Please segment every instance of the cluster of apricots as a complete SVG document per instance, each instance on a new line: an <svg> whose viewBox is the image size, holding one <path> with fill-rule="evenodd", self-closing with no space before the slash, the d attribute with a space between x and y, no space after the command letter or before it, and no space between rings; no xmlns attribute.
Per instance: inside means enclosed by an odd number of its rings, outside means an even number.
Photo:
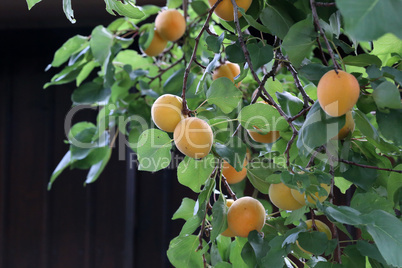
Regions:
<svg viewBox="0 0 402 268"><path fill-rule="evenodd" d="M156 126L162 130L168 132L173 132L174 142L179 151L190 157L198 159L202 158L209 154L213 143L213 133L211 127L203 120L196 117L188 117L182 114L182 108L183 102L181 97L170 94L164 94L157 99L153 104L151 108L151 117Z"/></svg>
<svg viewBox="0 0 402 268"><path fill-rule="evenodd" d="M142 48L144 53L149 56L156 56L162 53L167 45L168 41L176 41L182 37L185 32L186 28L186 22L184 17L178 10L172 9L162 10L156 17L155 20L155 27L153 32L153 36L152 40L147 48Z"/></svg>

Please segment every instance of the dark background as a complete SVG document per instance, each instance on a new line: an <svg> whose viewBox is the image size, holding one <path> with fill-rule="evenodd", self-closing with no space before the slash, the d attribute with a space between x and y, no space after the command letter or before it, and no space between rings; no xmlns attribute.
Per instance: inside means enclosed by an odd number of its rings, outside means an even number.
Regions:
<svg viewBox="0 0 402 268"><path fill-rule="evenodd" d="M143 173L130 168L129 163L119 159L115 149L110 162L101 176L95 183L83 187L87 171L65 170L54 184L51 191L47 191L47 185L51 174L68 149L64 141L64 119L71 106L70 96L75 84L56 86L43 90L43 86L57 70L43 71L52 60L53 53L69 38L77 34L88 35L97 24L106 25L116 18L106 12L104 1L96 0L72 1L77 23L72 25L63 14L61 0L44 0L28 12L25 0L12 1L1 1L0 6L0 195L0 268L65 268L160 267L169 267L166 252L170 239L178 235L183 221L171 221L171 217L180 204L182 197L190 195L189 191L177 183L174 170L168 170L156 173ZM73 119L94 121L95 112L85 111ZM138 5L151 3L163 5L164 1L137 1Z"/></svg>

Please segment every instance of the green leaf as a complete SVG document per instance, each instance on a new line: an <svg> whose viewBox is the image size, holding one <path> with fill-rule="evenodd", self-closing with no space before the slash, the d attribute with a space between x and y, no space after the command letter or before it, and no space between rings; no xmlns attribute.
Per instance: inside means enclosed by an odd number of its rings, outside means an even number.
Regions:
<svg viewBox="0 0 402 268"><path fill-rule="evenodd" d="M212 173L215 167L215 160L213 155L210 154L200 160L195 159L187 156L184 159L179 165L177 169L177 175L179 183L188 187L197 193L201 191L201 188L206 182Z"/></svg>
<svg viewBox="0 0 402 268"><path fill-rule="evenodd" d="M112 149L109 147L107 147L106 153L102 160L91 167L89 171L85 182L86 184L91 183L97 180L97 179L104 169L108 162L111 156Z"/></svg>
<svg viewBox="0 0 402 268"><path fill-rule="evenodd" d="M303 105L304 105L303 101L289 93L290 92L286 92L280 93L282 92L276 92L276 95L279 103L282 109L288 117L292 117L296 115L303 109ZM293 124L300 126L303 124L303 118L299 118L295 120L294 119Z"/></svg>
<svg viewBox="0 0 402 268"><path fill-rule="evenodd" d="M167 7L170 9L175 9L181 6L182 4L182 0L167 0Z"/></svg>
<svg viewBox="0 0 402 268"><path fill-rule="evenodd" d="M93 55L96 61L102 66L104 66L108 59L111 53L111 50L114 43L114 38L112 33L104 27L100 25L96 27L95 27L91 34L90 45L92 52Z"/></svg>
<svg viewBox="0 0 402 268"><path fill-rule="evenodd" d="M235 87L234 83L229 79L225 77L222 77L217 79L212 82L210 87L206 93L207 100L209 104L214 104L220 108L225 114L227 114L234 110L238 106L240 102L242 97L242 93L239 89Z"/></svg>
<svg viewBox="0 0 402 268"><path fill-rule="evenodd" d="M203 246L204 250L197 250L199 245L199 241L198 236L192 235L187 236L181 236L177 237L170 241L169 248L167 252L167 256L171 264L175 267L191 267L198 268L196 267L202 268L204 267L202 255L203 253L208 247L205 241L202 241Z"/></svg>
<svg viewBox="0 0 402 268"><path fill-rule="evenodd" d="M373 169L368 169L360 166L350 165L346 171L341 172L342 177L352 182L359 187L367 191L368 191L377 178L378 174L377 175L377 170ZM350 152L347 160L351 161L358 164L365 165L370 165L370 163L364 159L360 153Z"/></svg>
<svg viewBox="0 0 402 268"><path fill-rule="evenodd" d="M402 254L400 254L400 250L402 247L402 223L399 219L392 215L384 211L380 210L375 210L370 213L366 215L364 215L363 220L367 230L373 238L381 254L387 263L387 264L392 265L398 267L402 267Z"/></svg>
<svg viewBox="0 0 402 268"><path fill-rule="evenodd" d="M378 108L383 109L389 108L392 109L401 109L402 107L401 98L400 93L397 87L392 83L388 81L384 81L384 82L377 86L372 94L373 98L376 103Z"/></svg>
<svg viewBox="0 0 402 268"><path fill-rule="evenodd" d="M175 212L172 218L172 220L181 219L187 220L193 217L194 213L195 201L189 198L185 197L183 199L181 204L177 211Z"/></svg>
<svg viewBox="0 0 402 268"><path fill-rule="evenodd" d="M111 93L111 90L108 88L104 88L102 84L97 83L93 82L90 82L83 84L76 89L72 94L71 97L74 104L86 104L103 103L107 103Z"/></svg>
<svg viewBox="0 0 402 268"><path fill-rule="evenodd" d="M304 59L304 58L308 57L311 52L316 41L315 39L317 34L313 26L311 16L306 19L298 22L291 27L288 32L283 41L283 48L286 52L289 57L290 61L297 67L299 67Z"/></svg>
<svg viewBox="0 0 402 268"><path fill-rule="evenodd" d="M384 259L378 249L378 248L376 244L367 243L369 242L362 240L358 240L356 244L357 249L358 249L363 256L366 256L376 260L385 265L386 265L386 263Z"/></svg>
<svg viewBox="0 0 402 268"><path fill-rule="evenodd" d="M389 175L387 185L388 199L392 201L394 200L394 196L398 189L402 188L402 178L401 180L402 175L398 173L392 172L390 172ZM398 170L402 170L402 164L399 164L393 169Z"/></svg>
<svg viewBox="0 0 402 268"><path fill-rule="evenodd" d="M264 267L263 259L266 255L269 249L270 249L269 242L268 240L264 239L263 238L256 230L249 232L248 239L248 241L253 250L255 254L256 260L258 264L260 267Z"/></svg>
<svg viewBox="0 0 402 268"><path fill-rule="evenodd" d="M76 78L76 83L77 87L80 86L83 81L88 77L95 67L98 67L99 65L98 63L92 60L85 64L81 70Z"/></svg>
<svg viewBox="0 0 402 268"><path fill-rule="evenodd" d="M394 214L393 207L393 203L385 198L375 193L369 192L367 193L355 193L351 201L351 202L350 206L364 214L367 214L376 209L383 210L391 214Z"/></svg>
<svg viewBox="0 0 402 268"><path fill-rule="evenodd" d="M69 39L55 52L52 63L50 64L54 67L58 67L60 66L68 60L71 55L80 51L86 47L87 45L88 38L84 36L78 35L75 36Z"/></svg>
<svg viewBox="0 0 402 268"><path fill-rule="evenodd" d="M366 259L360 252L357 248L356 245L350 245L343 249L341 257L342 261L342 265L346 267L365 267Z"/></svg>
<svg viewBox="0 0 402 268"><path fill-rule="evenodd" d="M259 131L263 133L267 133L274 130L280 131L284 131L288 128L288 124L286 121L273 106L262 103L256 103L251 105L245 106L240 112L238 116L238 120L241 125L246 129L250 130Z"/></svg>
<svg viewBox="0 0 402 268"><path fill-rule="evenodd" d="M332 138L338 134L340 130L345 124L345 116L335 117L330 117L322 110L318 101L316 101L308 113L305 121L302 127L299 132L297 143L297 147L299 148L300 152L306 155L310 154L315 148L320 146L328 142Z"/></svg>
<svg viewBox="0 0 402 268"><path fill-rule="evenodd" d="M141 9L135 5L135 1L131 0L124 0L124 3L120 1L116 0L105 0L106 5L106 9L110 14L115 15L117 15L113 12L116 11L119 15L128 17L132 19L139 19L143 18L145 14L144 13Z"/></svg>
<svg viewBox="0 0 402 268"><path fill-rule="evenodd" d="M212 228L210 241L215 241L215 240L219 234L226 230L227 226L227 212L228 208L226 204L226 200L224 199L222 195L220 195L219 198L214 204L212 208Z"/></svg>
<svg viewBox="0 0 402 268"><path fill-rule="evenodd" d="M74 18L74 13L72 9L71 2L71 0L63 0L63 10L66 16L70 21L70 22L74 24L77 21Z"/></svg>
<svg viewBox="0 0 402 268"><path fill-rule="evenodd" d="M53 172L51 176L50 180L48 184L48 190L50 190L52 185L57 178L65 168L69 166L71 162L71 153L69 150L64 156Z"/></svg>
<svg viewBox="0 0 402 268"><path fill-rule="evenodd" d="M260 15L260 18L263 24L268 27L272 34L277 36L283 40L288 32L290 28L294 23L293 19L291 17L285 9L278 5L267 5L267 7L263 9Z"/></svg>
<svg viewBox="0 0 402 268"><path fill-rule="evenodd" d="M382 64L381 60L376 56L375 55L365 54L361 54L356 56L350 55L344 58L343 57L343 62L347 65L357 66L361 67L365 67L371 65L381 66Z"/></svg>
<svg viewBox="0 0 402 268"><path fill-rule="evenodd" d="M285 247L282 247L283 241L284 243L285 237L283 236L276 236L276 237L272 239L269 243L270 249L265 257L261 260L265 267L283 267L284 263L284 257L287 256L288 252Z"/></svg>
<svg viewBox="0 0 402 268"><path fill-rule="evenodd" d="M36 4L42 1L43 0L26 0L28 7L29 10Z"/></svg>
<svg viewBox="0 0 402 268"><path fill-rule="evenodd" d="M219 36L217 36L211 35L206 38L206 42L209 50L210 50L215 53L219 53L220 51L221 46L225 36L225 32L224 32Z"/></svg>
<svg viewBox="0 0 402 268"><path fill-rule="evenodd" d="M243 8L238 8L239 12L243 15L242 16L247 22L250 25L261 32L266 33L270 33L270 31L268 28L261 24L256 21L257 20L253 18L253 16L246 14Z"/></svg>
<svg viewBox="0 0 402 268"><path fill-rule="evenodd" d="M247 48L250 54L251 59L254 71L255 70L256 70L269 62L273 59L273 49L270 45L265 45L261 42L257 43L259 44L255 44L255 43L247 45Z"/></svg>
<svg viewBox="0 0 402 268"><path fill-rule="evenodd" d="M402 119L402 109L394 110L395 109L390 109L388 113L379 111L376 112L376 117L380 132L386 138L393 141L395 144L401 146L402 144L402 123L401 125Z"/></svg>
<svg viewBox="0 0 402 268"><path fill-rule="evenodd" d="M402 39L402 28L399 26L402 25L402 18L399 12L402 8L402 2L397 0L356 0L352 1L346 0L336 0L336 4L342 15L344 20L346 32L355 39L362 41L369 41L374 40L389 32L393 33L397 36Z"/></svg>
<svg viewBox="0 0 402 268"><path fill-rule="evenodd" d="M382 61L384 65L389 66L393 65L393 63L388 63L388 61L392 58L394 53L397 54L402 55L402 40L397 37L394 35L389 33L384 35L378 39L373 42L373 45L374 49L369 53L378 56Z"/></svg>
<svg viewBox="0 0 402 268"><path fill-rule="evenodd" d="M230 250L230 262L235 265L236 268L249 268L249 267L244 261L241 255L243 247L247 243L247 239L245 238L240 237L236 237L234 241L232 242Z"/></svg>
<svg viewBox="0 0 402 268"><path fill-rule="evenodd" d="M340 223L352 225L359 225L363 223L363 221L360 216L361 216L361 213L355 209L345 206L330 206L324 208L324 213L329 217L331 221L336 221Z"/></svg>
<svg viewBox="0 0 402 268"><path fill-rule="evenodd" d="M138 169L146 171L157 171L166 168L170 164L171 160L171 155L170 151L172 147L171 140L167 133L157 129L147 129L140 135L138 143L138 150L137 148L138 155L139 165Z"/></svg>
<svg viewBox="0 0 402 268"><path fill-rule="evenodd" d="M225 50L227 58L230 62L236 63L240 64L246 62L243 51L239 43L237 41L236 43L231 45L227 46Z"/></svg>
<svg viewBox="0 0 402 268"><path fill-rule="evenodd" d="M328 242L328 238L326 234L322 232L314 231L310 232L301 232L298 237L298 241L301 247L305 250L314 254L315 255L320 255L325 252Z"/></svg>
<svg viewBox="0 0 402 268"><path fill-rule="evenodd" d="M200 16L201 16L207 13L208 12L210 7L204 1L200 0L194 0L196 1L192 1L191 4L190 3L192 9ZM181 1L178 2L181 4Z"/></svg>
<svg viewBox="0 0 402 268"><path fill-rule="evenodd" d="M348 189L350 188L353 183L347 180L342 177L335 177L334 180L335 184L341 192L343 194L345 194Z"/></svg>
<svg viewBox="0 0 402 268"><path fill-rule="evenodd" d="M243 166L246 155L246 146L239 137L235 136L236 137L231 137L223 144L216 142L214 146L216 153L220 156L239 172L243 169L244 165Z"/></svg>
<svg viewBox="0 0 402 268"><path fill-rule="evenodd" d="M270 184L280 183L281 175L273 173L281 170L280 167L270 162L264 161L266 162L254 162L250 163L247 172L247 176L249 180L253 185L257 189L264 194L268 194Z"/></svg>
<svg viewBox="0 0 402 268"><path fill-rule="evenodd" d="M321 64L313 63L308 63L310 64L303 65L299 70L301 75L302 75L306 78L311 81L315 84L317 85L322 76L333 68L329 66L325 66Z"/></svg>

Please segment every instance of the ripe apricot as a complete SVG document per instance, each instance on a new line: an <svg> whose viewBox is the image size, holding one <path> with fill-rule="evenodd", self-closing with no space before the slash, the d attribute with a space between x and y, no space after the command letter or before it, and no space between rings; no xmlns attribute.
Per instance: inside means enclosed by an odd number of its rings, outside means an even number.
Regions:
<svg viewBox="0 0 402 268"><path fill-rule="evenodd" d="M198 159L198 158L202 158L209 154L212 146L213 140L213 133L211 128L208 123L201 119L194 117L189 117L180 121L177 125L174 131L174 141L177 148L184 154L190 157Z"/></svg>
<svg viewBox="0 0 402 268"><path fill-rule="evenodd" d="M341 129L338 134L334 137L331 139L336 139L341 140L345 138L349 133L354 131L355 127L355 123L353 119L352 113L353 112L349 111L345 114L346 118L345 124Z"/></svg>
<svg viewBox="0 0 402 268"><path fill-rule="evenodd" d="M360 89L357 79L352 75L339 69L337 74L334 69L324 74L320 80L317 87L317 94L318 100L322 109L329 115L333 117L338 117L343 115L350 111L356 103L359 97Z"/></svg>
<svg viewBox="0 0 402 268"><path fill-rule="evenodd" d="M317 200L320 202L322 202L327 199L328 195L329 195L330 189L331 186L323 183L322 183L319 185L327 191L327 194L323 196L319 196L319 192L315 192L313 197L309 195L308 197L307 195L307 199L309 203L316 204ZM306 206L306 193L301 194L298 190L294 189L291 189L291 193L294 199L304 206L305 204Z"/></svg>
<svg viewBox="0 0 402 268"><path fill-rule="evenodd" d="M240 68L238 64L232 63L228 61L226 61L226 62L222 64L217 68L214 71L212 75L213 80L215 80L221 77L225 77L230 79L233 83L234 82L234 78L240 74Z"/></svg>
<svg viewBox="0 0 402 268"><path fill-rule="evenodd" d="M290 188L283 183L279 183L277 184L272 184L270 185L268 194L271 201L274 205L280 209L285 210L290 210L290 211L299 209L300 208L304 206L298 202L293 196L291 193L291 188Z"/></svg>
<svg viewBox="0 0 402 268"><path fill-rule="evenodd" d="M226 181L230 184L234 184L239 182L246 178L247 173L247 169L246 166L248 163L250 156L248 149L247 150L247 155L245 159L244 158L243 169L240 171L236 171L236 169L225 160L223 160L222 170L222 174L226 179Z"/></svg>
<svg viewBox="0 0 402 268"><path fill-rule="evenodd" d="M317 231L322 232L327 236L328 240L331 240L332 238L332 233L329 227L323 222L319 220L315 219L314 222L317 228ZM307 230L313 230L312 224L312 220L308 220L304 222L307 224ZM308 254L312 254L312 253L305 250L300 246L298 241L296 241L296 243L300 249L304 252Z"/></svg>
<svg viewBox="0 0 402 268"><path fill-rule="evenodd" d="M248 133L253 140L257 142L264 143L272 143L277 140L279 139L280 135L279 136L279 131L271 131L266 134L261 134L256 131L248 130L247 131Z"/></svg>
<svg viewBox="0 0 402 268"><path fill-rule="evenodd" d="M151 57L159 55L161 53L162 53L166 46L168 41L160 37L160 36L157 31L154 31L154 35L152 40L149 46L144 50L143 51L146 55L151 56Z"/></svg>
<svg viewBox="0 0 402 268"><path fill-rule="evenodd" d="M228 227L226 230L221 233L221 235L228 237L234 237L235 235ZM232 199L227 199L226 201L226 205L229 209L231 206L234 202L234 200Z"/></svg>
<svg viewBox="0 0 402 268"><path fill-rule="evenodd" d="M223 0L223 1L219 3L214 12L217 16L226 21L233 21L234 19L234 9L231 0ZM243 8L246 12L250 6L252 2L252 0L236 0L238 7ZM218 0L208 0L210 6L212 7L217 1ZM239 18L242 16L240 12L238 12L238 16Z"/></svg>
<svg viewBox="0 0 402 268"><path fill-rule="evenodd" d="M151 116L153 121L158 128L167 132L173 132L177 125L184 117L182 113L182 98L171 94L164 94L158 98L153 104L151 110Z"/></svg>
<svg viewBox="0 0 402 268"><path fill-rule="evenodd" d="M244 237L248 237L249 232L254 230L261 231L265 223L266 216L265 209L261 203L257 200L251 197L246 196L238 199L231 205L228 211L227 218L228 224L228 228L237 236Z"/></svg>
<svg viewBox="0 0 402 268"><path fill-rule="evenodd" d="M185 32L186 28L186 22L184 16L177 10L173 9L169 9L163 11L159 13L155 19L155 26L156 30L160 35L164 39L170 41L175 41L181 38Z"/></svg>

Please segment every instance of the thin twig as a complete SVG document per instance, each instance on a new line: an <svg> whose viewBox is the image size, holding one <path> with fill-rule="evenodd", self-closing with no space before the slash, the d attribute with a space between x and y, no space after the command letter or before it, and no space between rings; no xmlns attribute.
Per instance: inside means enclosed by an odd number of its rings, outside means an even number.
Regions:
<svg viewBox="0 0 402 268"><path fill-rule="evenodd" d="M321 7L331 7L336 5L336 3L334 2L327 3L325 2L315 2L315 5Z"/></svg>
<svg viewBox="0 0 402 268"><path fill-rule="evenodd" d="M385 168L379 168L381 167L367 165L361 164L347 160L343 159L336 159L336 158L333 160L340 162L350 165L352 165L364 168L373 169L384 171L394 172L402 174L402 170L397 170Z"/></svg>

